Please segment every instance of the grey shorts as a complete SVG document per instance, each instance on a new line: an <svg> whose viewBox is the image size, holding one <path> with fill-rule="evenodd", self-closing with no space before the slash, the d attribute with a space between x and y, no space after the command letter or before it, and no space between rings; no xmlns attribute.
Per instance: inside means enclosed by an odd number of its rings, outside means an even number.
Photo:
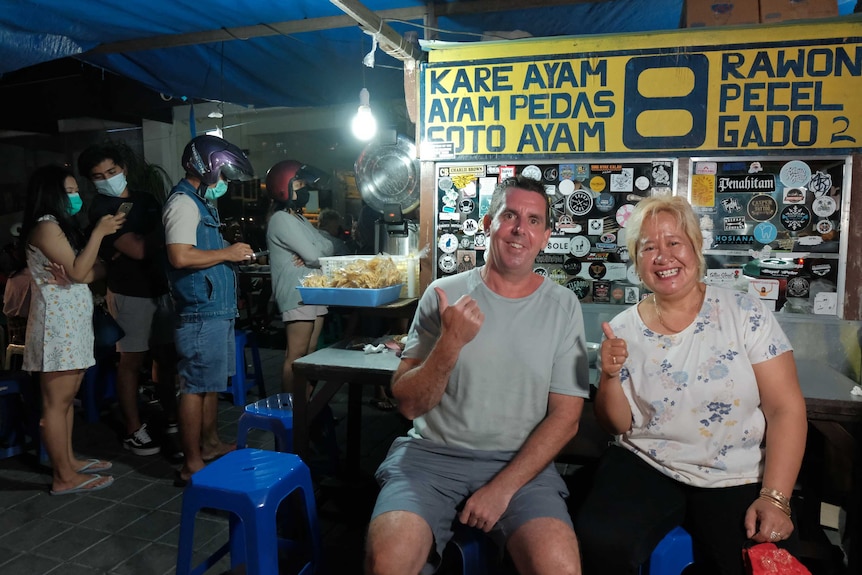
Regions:
<svg viewBox="0 0 862 575"><path fill-rule="evenodd" d="M382 487L371 518L390 511L407 511L417 514L425 520L431 528L435 542L422 573L433 573L439 566L443 551L453 533L452 528L463 505L472 493L489 482L514 456L512 452L477 451L441 445L430 441L403 437L395 440L385 459L374 476ZM507 540L523 525L535 518L554 518L573 526L565 502L569 490L552 463L535 478L516 492L505 512L489 534L503 550Z"/></svg>
<svg viewBox="0 0 862 575"><path fill-rule="evenodd" d="M153 319L157 307L155 298L149 298L130 296L114 293L109 290L106 295L108 310L126 334L116 344L116 350L120 352L143 352L149 350L149 344Z"/></svg>

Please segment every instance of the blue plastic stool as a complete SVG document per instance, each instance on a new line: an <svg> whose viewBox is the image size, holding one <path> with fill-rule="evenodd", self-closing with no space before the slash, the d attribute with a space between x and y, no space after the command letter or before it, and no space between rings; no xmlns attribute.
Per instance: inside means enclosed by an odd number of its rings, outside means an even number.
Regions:
<svg viewBox="0 0 862 575"><path fill-rule="evenodd" d="M0 459L16 456L28 450L27 437L29 436L42 465L51 465L42 441L39 423L41 406L39 394L35 392L39 378L32 378L28 373L21 371L0 372Z"/></svg>
<svg viewBox="0 0 862 575"><path fill-rule="evenodd" d="M307 554L297 574L305 575L317 572L321 563L321 543L313 489L309 470L297 455L268 450L242 449L228 453L193 475L184 490L176 575L202 574L229 551L232 570L245 563L247 575L279 575L278 550ZM230 512L229 540L199 565L192 567L195 519L198 511L205 508ZM305 516L305 524L308 542L278 538L276 517L280 505L289 495L297 490L301 491Z"/></svg>
<svg viewBox="0 0 862 575"><path fill-rule="evenodd" d="M686 567L693 563L693 545L690 535L681 527L675 527L661 540L651 553L648 563L641 568L641 575L680 575Z"/></svg>
<svg viewBox="0 0 862 575"><path fill-rule="evenodd" d="M236 374L230 378L227 392L233 396L233 405L242 406L246 404L246 391L257 384L259 398L265 398L266 394L258 344L254 332L246 330L235 329ZM251 347L252 362L253 372L248 372L245 355L246 345Z"/></svg>
<svg viewBox="0 0 862 575"><path fill-rule="evenodd" d="M0 376L0 459L4 459L18 455L26 450L26 430L25 421L21 414L24 410L22 396L25 392L25 386L29 385L29 376L24 372L3 372ZM33 439L38 440L38 436Z"/></svg>
<svg viewBox="0 0 862 575"><path fill-rule="evenodd" d="M250 429L258 429L272 432L275 438L275 451L289 453L293 451L293 413L292 408L293 402L292 393L279 393L246 405L238 423L237 440L237 448L243 448L247 446L247 434Z"/></svg>
<svg viewBox="0 0 862 575"><path fill-rule="evenodd" d="M461 557L461 575L490 575L498 570L491 570L491 565L496 565L497 562L493 555L495 551L495 546L488 536L481 530L461 524L456 520L457 524L454 529L454 533L450 543L458 549Z"/></svg>
<svg viewBox="0 0 862 575"><path fill-rule="evenodd" d="M117 369L115 363L115 359L111 350L96 351L97 363L86 370L78 394L84 413L85 420L89 423L97 423L100 419L101 406L107 399L116 399L116 385Z"/></svg>

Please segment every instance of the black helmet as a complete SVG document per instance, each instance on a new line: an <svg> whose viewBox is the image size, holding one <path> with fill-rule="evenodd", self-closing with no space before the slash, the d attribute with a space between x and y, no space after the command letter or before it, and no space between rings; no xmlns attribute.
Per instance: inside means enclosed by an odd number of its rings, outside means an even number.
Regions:
<svg viewBox="0 0 862 575"><path fill-rule="evenodd" d="M241 149L227 141L216 136L202 135L194 138L186 145L182 157L182 165L184 169L198 175L203 183L208 186L217 183L222 172L227 180L251 180L254 176L254 171L248 159Z"/></svg>

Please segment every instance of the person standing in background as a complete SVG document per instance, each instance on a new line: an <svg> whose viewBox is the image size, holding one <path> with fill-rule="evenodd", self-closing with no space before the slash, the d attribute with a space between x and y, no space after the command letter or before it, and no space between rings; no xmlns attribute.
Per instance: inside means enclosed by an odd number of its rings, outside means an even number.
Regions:
<svg viewBox="0 0 862 575"><path fill-rule="evenodd" d="M326 306L302 305L300 293L297 288L302 278L316 268L320 268L319 257L333 255L333 244L301 214L309 199L309 189L302 173L303 164L292 160L284 160L272 166L266 175L266 187L272 201L272 213L268 222L266 235L272 275L273 293L285 324L287 342L283 366L282 391L294 393L292 364L297 359L314 351L323 326L324 316L327 312Z"/></svg>
<svg viewBox="0 0 862 575"><path fill-rule="evenodd" d="M87 285L105 273L97 258L101 240L119 230L126 219L124 214L106 214L94 226L90 238L85 242L72 219L82 206L77 182L71 172L59 166L46 166L35 170L28 185L21 236L26 243L26 258L33 279L23 366L24 371L38 372L43 404L41 424L43 441L52 467L52 496L96 491L111 485L114 477L100 474L112 468L111 462L94 459L86 461L76 457L71 447L74 417L73 400L79 389L86 369L95 364L93 328L93 297ZM66 279L57 283L57 275Z"/></svg>
<svg viewBox="0 0 862 575"><path fill-rule="evenodd" d="M253 178L253 168L244 153L236 146L218 137L205 135L195 137L185 146L181 161L186 175L171 191L163 213L168 260L168 276L178 321L175 333L181 394L179 408L181 438L185 461L175 480L175 485L184 486L192 474L203 468L206 462L236 448L234 444L222 443L217 430L218 393L226 390L229 377L235 374L235 344L234 325L237 314L237 280L233 264L252 260L253 251L248 244L240 242L227 245L220 232L220 221L215 202L228 190L228 180L245 180Z"/></svg>
<svg viewBox="0 0 862 575"><path fill-rule="evenodd" d="M344 238L344 230L342 226L343 218L335 209L327 208L320 211L318 218L318 231L333 245L333 251L332 255L338 256L348 255L350 253Z"/></svg>
<svg viewBox="0 0 862 575"><path fill-rule="evenodd" d="M104 215L117 213L124 204L129 208L123 227L115 233L103 239L100 254L107 267L107 308L123 330L124 336L115 344L120 356L117 372L117 396L127 430L122 446L136 455L149 456L159 453L160 447L150 434L146 423L142 422L138 406L141 369L149 349L153 322L159 301L168 291L164 267L164 234L161 222L161 207L153 195L144 191L133 191L128 187L126 163L118 148L108 145L97 145L84 149L77 161L79 173L92 181L98 193L89 207L89 221L97 221ZM177 410L172 351L163 345L153 350L154 370L157 374L157 394L166 416L168 433L177 433Z"/></svg>

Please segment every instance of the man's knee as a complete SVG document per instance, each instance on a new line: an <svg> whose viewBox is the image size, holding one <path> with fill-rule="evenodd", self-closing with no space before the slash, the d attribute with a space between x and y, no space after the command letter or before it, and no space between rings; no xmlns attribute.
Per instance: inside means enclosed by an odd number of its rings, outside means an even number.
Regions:
<svg viewBox="0 0 862 575"><path fill-rule="evenodd" d="M530 521L516 530L507 543L507 548L517 568L519 573L566 575L581 575L581 561L578 541L573 529L567 524L555 518L539 518Z"/></svg>
<svg viewBox="0 0 862 575"><path fill-rule="evenodd" d="M382 514L374 518L369 525L366 549L365 569L366 575L407 575L418 574L425 564L433 542L433 535L427 523L418 515L404 511L390 511Z"/></svg>

